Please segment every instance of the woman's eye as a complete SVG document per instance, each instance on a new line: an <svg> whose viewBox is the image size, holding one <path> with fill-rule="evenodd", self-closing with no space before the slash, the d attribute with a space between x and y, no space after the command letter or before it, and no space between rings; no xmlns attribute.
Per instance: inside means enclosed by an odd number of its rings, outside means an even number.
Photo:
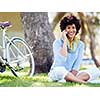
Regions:
<svg viewBox="0 0 100 100"><path fill-rule="evenodd" d="M70 29L70 27L67 27L67 29Z"/></svg>
<svg viewBox="0 0 100 100"><path fill-rule="evenodd" d="M75 29L74 25L72 28L73 29Z"/></svg>

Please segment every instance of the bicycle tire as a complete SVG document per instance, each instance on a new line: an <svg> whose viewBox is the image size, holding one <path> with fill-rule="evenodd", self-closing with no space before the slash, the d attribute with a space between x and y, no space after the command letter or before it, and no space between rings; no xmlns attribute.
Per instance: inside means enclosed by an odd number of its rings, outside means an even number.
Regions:
<svg viewBox="0 0 100 100"><path fill-rule="evenodd" d="M34 73L35 67L35 65L33 55L30 48L29 47L26 42L26 41L21 38L13 38L7 45L7 60L8 64L12 67L15 73L16 74L12 73L16 76L17 75L19 77L24 76L28 76L32 77Z"/></svg>

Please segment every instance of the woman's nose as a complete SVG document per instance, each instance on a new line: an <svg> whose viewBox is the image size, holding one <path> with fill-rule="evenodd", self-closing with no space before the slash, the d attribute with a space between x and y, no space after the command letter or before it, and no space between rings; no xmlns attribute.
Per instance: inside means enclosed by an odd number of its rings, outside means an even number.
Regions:
<svg viewBox="0 0 100 100"><path fill-rule="evenodd" d="M70 29L70 32L74 31L72 30L74 29Z"/></svg>

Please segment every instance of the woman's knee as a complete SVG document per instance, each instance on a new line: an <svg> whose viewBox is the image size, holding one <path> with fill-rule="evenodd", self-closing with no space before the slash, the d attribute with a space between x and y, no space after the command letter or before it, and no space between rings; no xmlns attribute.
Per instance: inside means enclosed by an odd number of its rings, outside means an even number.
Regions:
<svg viewBox="0 0 100 100"><path fill-rule="evenodd" d="M88 73L84 72L81 73L76 76L76 77L82 80L87 81L91 78L90 77Z"/></svg>

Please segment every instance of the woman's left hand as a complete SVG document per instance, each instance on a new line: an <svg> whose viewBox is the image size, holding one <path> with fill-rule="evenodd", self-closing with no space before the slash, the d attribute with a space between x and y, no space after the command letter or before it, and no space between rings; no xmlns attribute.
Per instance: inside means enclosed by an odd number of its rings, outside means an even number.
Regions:
<svg viewBox="0 0 100 100"><path fill-rule="evenodd" d="M69 71L75 76L77 75L78 71L74 70Z"/></svg>

